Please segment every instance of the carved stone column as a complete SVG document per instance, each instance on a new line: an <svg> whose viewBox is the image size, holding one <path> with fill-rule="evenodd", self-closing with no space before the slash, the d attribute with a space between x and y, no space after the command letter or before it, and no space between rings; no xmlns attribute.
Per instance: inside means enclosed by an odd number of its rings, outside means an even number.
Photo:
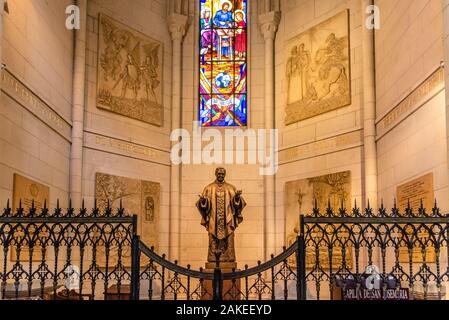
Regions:
<svg viewBox="0 0 449 320"><path fill-rule="evenodd" d="M171 129L174 130L182 127L181 119L182 81L182 41L186 32L188 16L175 13L171 13L168 18L168 25L172 40L172 96ZM181 169L181 165L171 164L170 187L170 247L169 256L171 260L179 260L180 256L180 201ZM177 142L172 142L173 147Z"/></svg>
<svg viewBox="0 0 449 320"><path fill-rule="evenodd" d="M74 64L72 91L72 141L70 157L70 196L73 208L79 208L82 204L82 179L83 157L84 118L85 100L85 81L86 59L86 45L87 23L87 0L77 0L76 3L80 10L80 29L75 31Z"/></svg>
<svg viewBox="0 0 449 320"><path fill-rule="evenodd" d="M275 105L274 88L275 84L274 79L275 72L274 49L274 42L281 16L279 11L272 11L259 15L259 23L260 29L265 41L265 96L265 129L269 132L275 128ZM275 201L275 175L264 176L265 190L265 259L268 259L272 253L275 253L276 245L276 224ZM271 145L266 148L273 148L277 146ZM268 150L266 154L270 154Z"/></svg>
<svg viewBox="0 0 449 320"><path fill-rule="evenodd" d="M445 100L446 106L445 111L446 109L446 126L447 148L447 154L448 172L449 170L449 0L443 0L443 20L444 26L443 30L444 52L444 63L445 85L445 95L446 99Z"/></svg>
<svg viewBox="0 0 449 320"><path fill-rule="evenodd" d="M2 53L3 35L3 15L5 14L4 12L5 0L0 0L0 76L3 69L3 58ZM1 94L1 81L0 82L0 96ZM0 98L0 103L2 103L2 101ZM1 80L1 76L0 79Z"/></svg>
<svg viewBox="0 0 449 320"><path fill-rule="evenodd" d="M374 29L368 29L365 24L367 17L366 9L373 4L373 0L361 0L362 22L362 31L363 79L363 87L364 143L364 173L365 181L364 186L365 190L364 205L367 206L368 201L373 209L377 209L378 204L377 187L377 156L376 133L376 105L375 82L375 64L374 41Z"/></svg>

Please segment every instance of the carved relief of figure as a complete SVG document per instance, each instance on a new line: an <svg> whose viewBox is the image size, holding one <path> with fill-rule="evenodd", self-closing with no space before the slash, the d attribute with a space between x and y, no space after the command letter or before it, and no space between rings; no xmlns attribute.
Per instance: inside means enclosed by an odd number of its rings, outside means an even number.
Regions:
<svg viewBox="0 0 449 320"><path fill-rule="evenodd" d="M110 76L115 81L119 75L121 70L122 60L120 53L123 47L123 43L119 41L122 37L120 37L117 28L107 20L101 20L103 34L105 41L107 45L104 51L101 55L100 64L104 71L104 80L107 82Z"/></svg>
<svg viewBox="0 0 449 320"><path fill-rule="evenodd" d="M291 51L290 56L287 61L286 72L287 83L288 103L296 101L301 99L299 94L301 91L300 83L300 79L298 76L298 47L294 46Z"/></svg>
<svg viewBox="0 0 449 320"><path fill-rule="evenodd" d="M287 247L289 247L296 241L300 231L299 228L299 222L296 222L294 228L287 238ZM298 197L297 200L299 207L298 213L303 214L302 210L304 198L307 194L308 193L303 192L301 188L299 188L298 192L294 194ZM296 259L295 255L291 255L288 260L290 265L295 266L296 264Z"/></svg>
<svg viewBox="0 0 449 320"><path fill-rule="evenodd" d="M157 67L159 63L158 54L159 49L159 45L148 45L143 48L146 54L145 59L141 67L141 76L144 87L146 91L147 100L152 100L158 103L158 101L155 89L159 87L160 83L158 79ZM150 99L151 96L154 99Z"/></svg>
<svg viewBox="0 0 449 320"><path fill-rule="evenodd" d="M132 55L128 53L127 58L127 62L114 88L119 84L121 80L123 80L121 98L125 98L128 89L132 90L134 94L134 99L138 98L137 97L138 91L140 87L139 78L139 72L138 67Z"/></svg>
<svg viewBox="0 0 449 320"><path fill-rule="evenodd" d="M216 177L216 181L210 184L205 188L196 205L202 217L201 224L205 227L209 234L209 241L208 262L213 263L217 261L217 253L219 252L220 262L235 262L234 237L234 232L239 225L243 220L242 211L246 205L242 196L241 198L242 191L238 191L234 186L225 182L226 170L223 168L217 168L215 173Z"/></svg>
<svg viewBox="0 0 449 320"><path fill-rule="evenodd" d="M348 91L348 78L345 64L348 58L343 51L346 47L346 39L343 37L338 39L335 34L331 32L326 41L326 47L317 51L316 58L317 64L321 66L319 70L319 76L320 80L324 80L324 94L319 99L327 98L329 94L334 93L331 95L344 94Z"/></svg>
<svg viewBox="0 0 449 320"><path fill-rule="evenodd" d="M154 208L155 210L154 199L150 196L149 195L146 199L145 204L145 220L148 222L153 222L154 220Z"/></svg>
<svg viewBox="0 0 449 320"><path fill-rule="evenodd" d="M307 100L309 97L308 91L310 87L309 82L309 69L311 65L311 56L309 51L305 49L305 45L306 44L302 43L298 46L294 46L292 49L291 56L287 62L287 68L288 90L289 102L302 101Z"/></svg>

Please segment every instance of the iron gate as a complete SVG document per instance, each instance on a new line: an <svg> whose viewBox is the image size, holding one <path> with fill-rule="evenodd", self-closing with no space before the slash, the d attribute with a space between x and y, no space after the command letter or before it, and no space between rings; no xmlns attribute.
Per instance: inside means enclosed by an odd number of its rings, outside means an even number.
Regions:
<svg viewBox="0 0 449 320"><path fill-rule="evenodd" d="M296 241L277 256L272 256L268 262L230 272L218 270L192 270L190 266L184 267L159 255L140 240L136 232L137 217L127 215L123 207L113 210L109 205L103 210L95 208L89 212L84 208L76 211L72 208L63 211L59 206L52 212L45 206L37 211L33 203L27 213L21 206L13 212L8 203L0 217L0 275L2 299L104 299L217 300L344 299L347 291L362 292L373 275L366 272L368 267L376 271L375 279L381 290L408 290L411 299L444 299L447 295L445 289L449 281L448 253L449 217L440 213L437 206L429 213L422 206L416 212L409 207L402 213L395 207L389 213L383 206L376 212L369 208L362 211L356 207L350 211L342 208L336 212L329 207L322 213L316 206L312 213L300 216L300 232ZM71 280L77 283L71 291Z"/></svg>

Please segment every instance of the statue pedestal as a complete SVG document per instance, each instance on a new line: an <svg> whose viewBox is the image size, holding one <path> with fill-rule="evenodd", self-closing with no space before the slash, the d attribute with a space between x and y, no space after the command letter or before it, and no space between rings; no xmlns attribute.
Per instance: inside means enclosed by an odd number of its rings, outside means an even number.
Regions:
<svg viewBox="0 0 449 320"><path fill-rule="evenodd" d="M225 272L232 272L233 269L237 269L237 263L235 262L220 262L219 264L219 268L224 272L223 270L231 270ZM207 262L205 265L205 269L208 270L212 270L212 273L216 267L216 263L214 262Z"/></svg>
<svg viewBox="0 0 449 320"><path fill-rule="evenodd" d="M241 290L241 280L239 279L234 282L231 280L227 280L223 281L223 286L222 290L223 300L241 300L241 294L239 293ZM203 295L202 300L212 300L213 290L213 280L204 280L203 284L204 290L209 294ZM235 271L241 271L236 268L238 263L222 262L219 267L223 273L229 273ZM203 272L214 273L216 265L215 263L206 263L206 268Z"/></svg>

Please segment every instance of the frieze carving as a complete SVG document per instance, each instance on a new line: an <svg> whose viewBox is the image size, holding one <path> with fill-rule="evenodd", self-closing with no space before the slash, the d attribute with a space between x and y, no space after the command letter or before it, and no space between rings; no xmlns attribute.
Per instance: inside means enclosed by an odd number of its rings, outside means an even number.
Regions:
<svg viewBox="0 0 449 320"><path fill-rule="evenodd" d="M90 132L85 132L84 142L86 147L89 148L106 152L114 153L147 161L154 162L165 165L170 165L170 156L169 151L166 151L135 143L126 141L116 138Z"/></svg>
<svg viewBox="0 0 449 320"><path fill-rule="evenodd" d="M381 119L377 124L377 130L378 140L382 137L403 120L420 107L425 104L426 101L444 89L444 68L438 68L434 73L423 82L404 99L395 107L383 117Z"/></svg>
<svg viewBox="0 0 449 320"><path fill-rule="evenodd" d="M343 149L348 148L355 146L359 146L363 144L363 139L362 132L359 130L350 132L334 137L298 146L287 148L279 152L279 160L281 164L303 159L309 157L320 155L331 152L335 152Z"/></svg>

